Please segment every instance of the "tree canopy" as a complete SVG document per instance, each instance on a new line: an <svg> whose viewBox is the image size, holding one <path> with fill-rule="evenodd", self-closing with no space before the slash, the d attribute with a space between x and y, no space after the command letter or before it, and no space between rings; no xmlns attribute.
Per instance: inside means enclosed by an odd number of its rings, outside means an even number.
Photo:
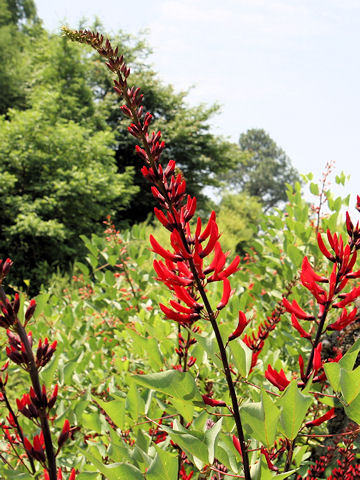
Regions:
<svg viewBox="0 0 360 480"><path fill-rule="evenodd" d="M227 174L226 178L231 186L237 191L245 192L251 196L257 197L266 211L286 201L286 184L293 184L299 180L299 175L295 168L292 166L291 161L283 149L278 146L268 133L261 129L250 129L245 133L241 134L239 143L241 151L244 155L241 162L237 164L236 168Z"/></svg>

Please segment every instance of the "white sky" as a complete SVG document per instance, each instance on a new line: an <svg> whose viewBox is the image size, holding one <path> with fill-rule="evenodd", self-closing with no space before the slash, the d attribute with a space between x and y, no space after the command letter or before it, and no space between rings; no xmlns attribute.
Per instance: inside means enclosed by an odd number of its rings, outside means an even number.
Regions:
<svg viewBox="0 0 360 480"><path fill-rule="evenodd" d="M344 193L360 193L358 183L360 176L360 53L360 0L138 0L133 2L121 0L35 0L39 15L48 29L55 30L65 21L75 29L82 17L89 18L89 25L97 15L108 30L115 32L120 29L135 34L142 29L149 28L148 40L154 51L151 60L155 69L164 81L172 84L179 90L194 86L189 97L191 104L205 102L209 104L216 102L222 104L222 113L213 119L213 131L224 135L237 142L240 134L250 128L264 128L277 143L285 150L300 173L313 172L316 180L320 177L326 162L335 160L337 174L342 170L352 178Z"/></svg>

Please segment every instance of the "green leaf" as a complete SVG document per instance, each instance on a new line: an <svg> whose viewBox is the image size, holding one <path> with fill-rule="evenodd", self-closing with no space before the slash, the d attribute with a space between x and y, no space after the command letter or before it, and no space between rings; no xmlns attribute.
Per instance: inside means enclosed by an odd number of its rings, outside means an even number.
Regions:
<svg viewBox="0 0 360 480"><path fill-rule="evenodd" d="M123 429L125 424L125 399L121 399L113 400L109 402L106 402L97 397L93 397L95 402L99 404L101 408L102 408L111 419L118 428Z"/></svg>
<svg viewBox="0 0 360 480"><path fill-rule="evenodd" d="M358 395L351 403L351 404L345 407L345 412L346 414L350 419L358 424L360 424L360 395Z"/></svg>
<svg viewBox="0 0 360 480"><path fill-rule="evenodd" d="M163 450L157 446L155 446L156 452L155 458L150 465L145 477L149 480L177 480L178 476L178 460L177 456L169 452Z"/></svg>
<svg viewBox="0 0 360 480"><path fill-rule="evenodd" d="M162 372L146 375L135 375L131 377L136 383L145 387L158 391L175 398L181 399L185 401L195 401L203 404L202 398L198 390L193 376L188 372L182 372L175 370L170 370Z"/></svg>
<svg viewBox="0 0 360 480"><path fill-rule="evenodd" d="M81 421L83 426L88 429L94 431L98 433L102 433L102 426L99 414L97 413L93 412L91 413L83 413Z"/></svg>
<svg viewBox="0 0 360 480"><path fill-rule="evenodd" d="M241 407L241 414L246 428L247 424L250 431L249 432L255 439L259 441L269 449L274 443L277 431L278 420L280 415L280 411L270 398L265 391L262 391L261 396L261 402L246 404Z"/></svg>
<svg viewBox="0 0 360 480"><path fill-rule="evenodd" d="M291 261L292 261L295 266L300 266L303 259L303 255L301 251L294 245L293 244L289 244L286 251L289 256Z"/></svg>
<svg viewBox="0 0 360 480"><path fill-rule="evenodd" d="M251 368L252 356L252 351L241 339L237 338L229 343L229 347L232 354L232 359L238 371L242 377L247 377Z"/></svg>
<svg viewBox="0 0 360 480"><path fill-rule="evenodd" d="M312 401L312 397L304 394L298 389L296 380L293 380L288 386L281 397L278 401L278 405L283 408L280 415L280 429L287 438L291 440L295 439L300 429L307 411L310 406Z"/></svg>
<svg viewBox="0 0 360 480"><path fill-rule="evenodd" d="M319 195L319 189L318 184L311 182L310 185L310 192L314 195Z"/></svg>
<svg viewBox="0 0 360 480"><path fill-rule="evenodd" d="M143 414L145 409L145 403L133 382L131 383L126 400L125 408L129 413L132 419L136 422L141 414Z"/></svg>
<svg viewBox="0 0 360 480"><path fill-rule="evenodd" d="M339 383L342 394L346 402L349 404L357 397L360 392L360 366L354 370L350 370L340 369L340 378Z"/></svg>
<svg viewBox="0 0 360 480"><path fill-rule="evenodd" d="M339 392L340 372L341 368L339 364L334 362L324 363L323 367L326 374L327 379L329 380L330 384L334 391L335 392Z"/></svg>
<svg viewBox="0 0 360 480"><path fill-rule="evenodd" d="M215 450L215 448L218 436L221 430L223 418L222 417L219 421L214 424L212 428L211 428L205 432L205 440L208 447L208 454L209 464L212 464L214 460Z"/></svg>
<svg viewBox="0 0 360 480"><path fill-rule="evenodd" d="M116 463L108 465L105 465L100 461L92 454L88 451L84 450L83 453L86 458L109 480L144 480L144 476L139 469L132 465L124 463Z"/></svg>
<svg viewBox="0 0 360 480"><path fill-rule="evenodd" d="M341 359L338 363L343 368L347 370L352 370L356 360L359 352L360 352L360 339L358 339L346 353Z"/></svg>
<svg viewBox="0 0 360 480"><path fill-rule="evenodd" d="M168 433L170 437L175 443L179 445L182 450L191 458L193 458L197 467L200 465L197 459L202 463L201 469L203 465L208 463L208 448L202 439L204 439L204 434L200 432L188 431L184 429L183 431L172 429L166 426L162 426L162 429Z"/></svg>

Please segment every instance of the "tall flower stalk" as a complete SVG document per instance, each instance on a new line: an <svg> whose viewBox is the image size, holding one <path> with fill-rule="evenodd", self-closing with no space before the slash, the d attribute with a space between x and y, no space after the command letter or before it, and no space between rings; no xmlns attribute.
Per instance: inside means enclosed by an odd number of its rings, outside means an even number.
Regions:
<svg viewBox="0 0 360 480"><path fill-rule="evenodd" d="M185 327L191 327L197 320L202 319L209 321L215 334L232 405L231 410L235 421L243 464L245 479L251 480L249 460L239 409L238 401L224 343L218 327L217 318L220 312L227 304L232 293L229 276L237 271L240 260L238 256L226 267L227 255L223 252L219 240L219 232L214 211L204 229L199 216L193 232L189 224L196 211L196 198L186 194L186 182L181 173L177 173L175 161L171 159L164 168L160 162L161 154L165 147L160 131L149 133L149 127L153 117L149 112L145 112L142 104L143 96L139 88L128 86L129 68L124 62L123 56L118 54L118 48L113 49L108 39L105 42L103 36L86 30L74 31L64 28L64 33L72 40L90 45L106 60L106 65L116 76L114 83L115 90L124 101L121 110L130 120L129 133L135 137L139 143L136 147L137 153L145 165L140 169L144 177L152 184L151 191L160 208L155 208L154 212L158 220L170 233L172 251L166 249L158 243L154 237L150 236L152 250L163 259L154 261L154 268L158 276L158 280L164 283L171 291L174 297L167 305L160 304L160 308L166 317ZM206 287L210 282L221 282L223 289L221 301L213 307L207 293ZM213 254L213 259L209 262L208 257Z"/></svg>
<svg viewBox="0 0 360 480"><path fill-rule="evenodd" d="M47 392L45 384L41 385L39 372L51 359L56 349L57 342L49 343L48 339L40 340L34 355L32 333L26 329L34 314L36 307L36 300L31 300L25 312L23 321L19 316L20 304L20 297L16 293L12 302L8 298L2 286L3 281L10 271L12 264L12 260L8 259L4 261L0 260L0 327L6 329L8 344L6 351L9 361L0 369L2 372L6 371L10 361L21 367L29 375L31 384L29 392L16 400L18 414L12 407L6 392L6 387L9 377L7 373L4 378L0 374L0 400L3 400L8 411L7 422L1 425L5 438L13 452L26 469L34 476L37 472L35 463L39 462L44 471L44 480L62 480L62 469L57 470L56 457L61 448L70 436L70 421L65 420L63 428L58 438L58 449L54 445L49 420L49 415L56 402L58 394L58 388L56 384L51 394ZM19 418L21 415L31 420L40 432L30 441L22 429ZM75 469L70 473L69 480L75 480ZM29 465L23 459L23 452L26 455Z"/></svg>

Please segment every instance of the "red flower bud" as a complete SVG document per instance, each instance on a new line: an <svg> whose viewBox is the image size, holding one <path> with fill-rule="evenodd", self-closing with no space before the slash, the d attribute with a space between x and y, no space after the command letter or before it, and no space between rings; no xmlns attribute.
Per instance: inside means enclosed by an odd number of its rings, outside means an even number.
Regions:
<svg viewBox="0 0 360 480"><path fill-rule="evenodd" d="M239 319L237 328L234 331L228 338L228 341L231 341L239 337L243 332L245 328L249 322L247 319L245 314L241 311L239 311Z"/></svg>
<svg viewBox="0 0 360 480"><path fill-rule="evenodd" d="M219 401L211 398L205 395L202 395L203 400L205 404L214 407L219 407L226 406L226 403L223 401Z"/></svg>

